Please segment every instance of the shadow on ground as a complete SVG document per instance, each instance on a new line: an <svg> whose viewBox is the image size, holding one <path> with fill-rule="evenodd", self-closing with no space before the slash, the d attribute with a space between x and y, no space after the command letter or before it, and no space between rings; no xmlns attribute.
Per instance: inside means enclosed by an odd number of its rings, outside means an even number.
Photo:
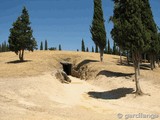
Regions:
<svg viewBox="0 0 160 120"><path fill-rule="evenodd" d="M146 70L150 70L150 64L145 64L141 63L140 65L140 69ZM133 67L133 64L130 60L129 65L127 62L123 62L122 65L119 61L117 64L117 65L124 66Z"/></svg>
<svg viewBox="0 0 160 120"><path fill-rule="evenodd" d="M77 65L76 70L77 70L81 69L79 68L91 62L100 62L97 60L92 60L86 59L88 60L84 60Z"/></svg>
<svg viewBox="0 0 160 120"><path fill-rule="evenodd" d="M8 64L18 64L27 62L31 62L33 60L26 60L22 61L18 60L14 60L14 61L5 62Z"/></svg>
<svg viewBox="0 0 160 120"><path fill-rule="evenodd" d="M141 64L140 67L140 69L146 70L150 70L151 68L150 69L150 64Z"/></svg>
<svg viewBox="0 0 160 120"><path fill-rule="evenodd" d="M126 73L116 72L105 70L100 71L97 75L97 76L101 75L105 75L107 77L133 77L131 76L135 74L133 73Z"/></svg>
<svg viewBox="0 0 160 120"><path fill-rule="evenodd" d="M123 63L117 62L117 65L130 67L133 67L133 63L131 62L129 62L129 64L126 62L121 62Z"/></svg>
<svg viewBox="0 0 160 120"><path fill-rule="evenodd" d="M128 94L132 94L134 90L132 89L134 88L117 88L119 89L115 89L108 91L102 92L98 92L92 91L88 92L89 97L95 98L98 99L118 99L124 97Z"/></svg>

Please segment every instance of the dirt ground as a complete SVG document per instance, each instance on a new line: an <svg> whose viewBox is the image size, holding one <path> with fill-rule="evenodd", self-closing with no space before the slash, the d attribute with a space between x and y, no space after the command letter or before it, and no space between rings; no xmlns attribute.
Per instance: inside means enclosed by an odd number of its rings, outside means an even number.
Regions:
<svg viewBox="0 0 160 120"><path fill-rule="evenodd" d="M17 62L18 56L11 52L5 53L0 53L0 120L115 120L124 119L133 120L140 119L149 120L153 119L158 120L160 119L160 98L159 94L160 88L160 69L158 68L152 72L147 66L142 66L141 72L140 83L143 91L150 94L152 96L141 96L137 97L132 93L135 89L133 66L119 65L119 56L108 55L104 55L104 63L99 63L99 54L93 53L49 51L36 51L34 52L25 52L25 56L26 62L21 63ZM87 81L77 78L69 76L72 81L70 84L62 84L55 78L54 73L56 69L62 68L59 62L64 60L69 60L78 67L88 66L85 68Z"/></svg>

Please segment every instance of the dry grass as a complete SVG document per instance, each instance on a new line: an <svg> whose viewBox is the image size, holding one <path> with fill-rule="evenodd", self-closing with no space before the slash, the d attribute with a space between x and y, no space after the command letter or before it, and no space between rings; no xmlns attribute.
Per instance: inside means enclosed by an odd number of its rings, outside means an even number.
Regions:
<svg viewBox="0 0 160 120"><path fill-rule="evenodd" d="M104 54L104 61L103 63L97 62L92 62L95 61L99 61L99 53L92 53L80 52L60 51L41 51L27 52L26 50L25 54L25 58L26 62L21 63L17 62L18 60L18 56L12 52L2 53L0 53L0 76L1 78L10 77L17 77L34 76L42 74L46 72L51 72L56 69L58 69L62 67L60 63L60 61L66 60L67 59L77 66L81 63L85 63L81 65L87 65L88 67L88 79L94 79L97 75L109 73L113 75L114 77L114 74L130 74L134 73L133 66L119 65L119 56L112 55L108 55ZM160 73L159 75L160 70L158 67L157 69L153 71L149 70L141 69L141 76L147 80L150 80L155 83L160 83Z"/></svg>
<svg viewBox="0 0 160 120"><path fill-rule="evenodd" d="M0 73L0 77L22 77L27 76L38 75L44 72L52 71L53 69L61 67L60 62L61 61L62 61L65 59L70 58L72 62L76 64L82 61L87 59L92 60L99 60L99 54L95 53L74 52L70 52L62 51L64 52L58 51L39 51L29 52L25 51L25 57L24 55L26 62L20 63L18 61L18 56L12 52L2 53L0 53ZM113 56L110 55L105 55L104 57L104 61L107 61L102 65L108 65L110 66L115 65L118 59L118 56L111 57ZM95 63L98 64L100 63Z"/></svg>

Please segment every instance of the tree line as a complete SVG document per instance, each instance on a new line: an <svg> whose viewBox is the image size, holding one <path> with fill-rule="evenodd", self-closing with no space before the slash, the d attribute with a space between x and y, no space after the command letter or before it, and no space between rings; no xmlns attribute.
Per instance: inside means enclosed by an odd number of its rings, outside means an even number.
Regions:
<svg viewBox="0 0 160 120"><path fill-rule="evenodd" d="M152 70L155 68L155 64L156 60L159 61L160 47L160 33L158 33L158 29L153 17L150 5L149 0L113 0L114 4L114 7L113 16L110 17L110 21L112 21L114 26L111 32L111 34L115 44L119 47L120 51L127 51L127 56L130 55L133 63L133 65L135 72L136 94L141 95L145 94L141 90L140 86L138 76L139 78L140 72L140 64L142 60L142 55L146 55L147 54L149 56L150 66ZM100 0L94 0L94 8L93 19L92 24L90 28L90 31L92 35L92 39L97 46L99 47L100 51L100 60L102 63L103 59L103 55L106 44L106 34L104 22L105 24L105 22L103 14L102 5L102 1Z"/></svg>
<svg viewBox="0 0 160 120"><path fill-rule="evenodd" d="M144 94L143 93L140 87L139 80L138 78L140 74L140 63L142 58L142 54L148 54L150 57L150 63L152 71L155 67L155 62L157 57L158 59L158 54L160 54L160 41L158 37L159 32L158 34L157 26L153 18L153 17L150 5L149 0L131 0L127 1L119 0L121 1L115 0L114 1L114 5L115 3L114 9L114 13L111 19L114 25L114 27L111 33L112 36L114 41L119 45L121 49L130 51L131 55L132 53L132 58L133 64L135 71L136 93L140 95Z"/></svg>
<svg viewBox="0 0 160 120"><path fill-rule="evenodd" d="M110 44L110 40L108 39L106 46L104 49L104 54L108 54L119 55L120 54L119 51L120 53L118 46L117 47L114 41L113 48L111 48ZM81 46L81 51L83 52L92 52L99 53L100 52L98 47L96 44L94 48L92 45L91 51L89 51L89 48L84 46L86 45L85 44L84 39L82 39ZM125 55L124 53L123 55Z"/></svg>
<svg viewBox="0 0 160 120"><path fill-rule="evenodd" d="M47 40L45 40L45 44L43 48L43 41L41 41L40 46L40 50L58 50L61 51L62 49L61 44L59 44L58 49L56 48L58 47L52 47L48 48L48 44Z"/></svg>
<svg viewBox="0 0 160 120"><path fill-rule="evenodd" d="M9 51L9 45L5 42L7 41L5 41L1 43L0 46L0 52L5 52Z"/></svg>

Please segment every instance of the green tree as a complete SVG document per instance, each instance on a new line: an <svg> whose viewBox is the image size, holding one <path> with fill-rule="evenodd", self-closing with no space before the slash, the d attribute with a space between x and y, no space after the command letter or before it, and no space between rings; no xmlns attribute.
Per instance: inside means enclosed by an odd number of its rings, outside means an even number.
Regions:
<svg viewBox="0 0 160 120"><path fill-rule="evenodd" d="M113 54L116 55L117 51L116 45L114 41L113 50Z"/></svg>
<svg viewBox="0 0 160 120"><path fill-rule="evenodd" d="M158 67L160 67L160 63L159 58L160 60L160 55L158 53L157 58ZM158 34L158 41L160 41L160 31Z"/></svg>
<svg viewBox="0 0 160 120"><path fill-rule="evenodd" d="M140 14L144 11L143 6L145 3L145 1L139 0L127 0L129 1L121 0L114 0L115 5L114 8L114 14L112 18L113 24L114 22L114 27L112 31L111 32L113 39L117 44L120 48L123 48L123 50L128 49L131 51L132 51L132 56L134 65L135 73L136 92L138 95L142 95L143 93L140 87L138 76L138 71L140 62L140 58L141 52L142 52L148 48L150 42L149 37L149 35L146 29L146 27L143 23L142 18L142 14Z"/></svg>
<svg viewBox="0 0 160 120"><path fill-rule="evenodd" d="M61 45L59 43L59 51L63 50L61 49Z"/></svg>
<svg viewBox="0 0 160 120"><path fill-rule="evenodd" d="M9 45L7 43L6 48L6 52L9 51Z"/></svg>
<svg viewBox="0 0 160 120"><path fill-rule="evenodd" d="M88 46L86 49L86 52L89 52Z"/></svg>
<svg viewBox="0 0 160 120"><path fill-rule="evenodd" d="M82 38L81 50L81 51L85 52L85 47L84 40Z"/></svg>
<svg viewBox="0 0 160 120"><path fill-rule="evenodd" d="M19 53L19 57L20 61L23 61L24 59L24 50L27 50L32 51L36 48L37 44L35 39L32 34L33 31L32 30L30 26L29 15L27 9L24 7L22 11L22 12L21 16L17 18L16 22L13 23L13 27L10 30L10 34L8 42L9 42L9 46L10 50L15 52L18 56Z"/></svg>
<svg viewBox="0 0 160 120"><path fill-rule="evenodd" d="M127 42L126 43L124 38L127 38L124 36L127 36L127 31L124 28L121 23L125 22L123 21L124 19L123 17L125 16L124 11L128 11L127 10L125 6L126 1L124 0L113 0L114 2L114 14L111 18L110 16L110 20L114 23L114 27L111 32L112 37L115 43L119 48L118 52L120 56L120 62L122 65L122 51L130 49L129 48L129 46ZM122 35L124 31L125 33L126 31L126 34Z"/></svg>
<svg viewBox="0 0 160 120"><path fill-rule="evenodd" d="M43 42L41 40L40 49L41 50L43 50Z"/></svg>
<svg viewBox="0 0 160 120"><path fill-rule="evenodd" d="M2 52L5 52L4 42L3 44L2 42Z"/></svg>
<svg viewBox="0 0 160 120"><path fill-rule="evenodd" d="M92 52L94 52L94 47L92 45Z"/></svg>
<svg viewBox="0 0 160 120"><path fill-rule="evenodd" d="M92 35L92 39L97 46L99 47L100 51L100 59L101 63L103 61L103 57L104 49L106 45L106 34L105 27L104 23L105 21L103 17L102 2L101 0L94 0L94 12L92 24L90 30Z"/></svg>
<svg viewBox="0 0 160 120"><path fill-rule="evenodd" d="M7 50L7 46L6 41L3 42L4 52L8 51Z"/></svg>
<svg viewBox="0 0 160 120"><path fill-rule="evenodd" d="M5 52L4 48L5 50L4 46L4 43L2 43L2 52Z"/></svg>
<svg viewBox="0 0 160 120"><path fill-rule="evenodd" d="M57 50L57 48L56 47L53 47L49 48L49 50Z"/></svg>
<svg viewBox="0 0 160 120"><path fill-rule="evenodd" d="M112 51L110 46L110 42L108 38L108 50L107 50L109 55L110 53L111 55Z"/></svg>
<svg viewBox="0 0 160 120"><path fill-rule="evenodd" d="M1 45L0 43L0 52L5 52L9 51L9 48L7 43L6 42L5 40L4 43L3 41Z"/></svg>
<svg viewBox="0 0 160 120"><path fill-rule="evenodd" d="M143 0L144 2L143 7L142 5L143 9L142 7L143 11L141 13L142 18L142 22L145 26L145 28L147 32L148 36L147 37L151 40L149 46L149 50L147 51L150 57L151 69L153 70L155 67L155 63L156 57L158 54L160 50L160 41L158 40L158 36L157 32L158 33L156 24L153 18L153 17L150 5L149 0Z"/></svg>
<svg viewBox="0 0 160 120"><path fill-rule="evenodd" d="M46 39L45 42L45 50L48 50L48 43Z"/></svg>
<svg viewBox="0 0 160 120"><path fill-rule="evenodd" d="M0 43L0 52L2 52L2 47Z"/></svg>

